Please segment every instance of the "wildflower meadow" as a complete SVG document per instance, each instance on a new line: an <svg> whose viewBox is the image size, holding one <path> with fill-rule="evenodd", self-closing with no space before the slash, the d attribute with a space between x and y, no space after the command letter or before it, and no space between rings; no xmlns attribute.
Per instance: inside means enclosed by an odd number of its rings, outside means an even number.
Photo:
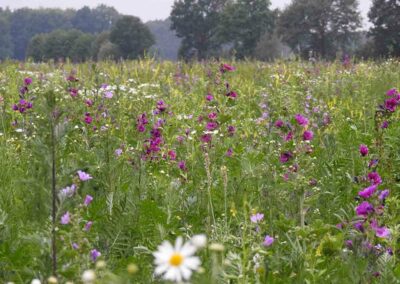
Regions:
<svg viewBox="0 0 400 284"><path fill-rule="evenodd" d="M87 63L27 63L2 62L0 68L0 283L7 283L278 283L400 283L400 62L395 60L376 62L333 62L279 61L271 64L253 61L225 62L211 60L198 63L175 63L146 59L134 61Z"/></svg>

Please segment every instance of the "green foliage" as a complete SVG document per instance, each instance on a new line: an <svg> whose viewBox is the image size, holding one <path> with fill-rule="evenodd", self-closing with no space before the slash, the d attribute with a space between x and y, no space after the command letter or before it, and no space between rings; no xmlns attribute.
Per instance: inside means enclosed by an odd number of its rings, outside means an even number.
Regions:
<svg viewBox="0 0 400 284"><path fill-rule="evenodd" d="M375 56L400 56L400 24L398 20L398 16L400 13L400 4L398 1L388 0L374 0L370 11L368 16L373 25L370 31L370 35L373 37Z"/></svg>
<svg viewBox="0 0 400 284"><path fill-rule="evenodd" d="M354 41L357 29L360 27L361 23L360 15L358 9L358 2L355 0L334 0L336 1L326 0L321 1L313 0L294 0L281 14L279 18L279 33L283 35L283 39L294 51L303 56L306 57L310 51L315 53L323 58L335 58L336 52L340 51L344 53L351 53L351 45Z"/></svg>
<svg viewBox="0 0 400 284"><path fill-rule="evenodd" d="M219 36L223 42L232 44L238 58L250 57L254 55L255 48L258 42L265 33L272 33L275 22L276 15L270 9L270 0L240 0L228 4L223 12L219 26Z"/></svg>
<svg viewBox="0 0 400 284"><path fill-rule="evenodd" d="M124 16L116 22L112 29L110 33L110 42L116 45L118 48L122 57L128 59L135 59L143 56L146 51L152 46L154 42L154 38L147 26L144 25L139 18L132 16Z"/></svg>

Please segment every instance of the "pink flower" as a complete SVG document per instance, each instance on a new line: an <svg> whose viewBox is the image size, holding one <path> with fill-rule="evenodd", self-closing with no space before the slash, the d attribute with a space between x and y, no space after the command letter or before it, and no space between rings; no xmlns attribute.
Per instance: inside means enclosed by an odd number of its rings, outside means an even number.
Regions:
<svg viewBox="0 0 400 284"><path fill-rule="evenodd" d="M68 211L61 217L61 224L65 225L69 224L71 219L70 214Z"/></svg>
<svg viewBox="0 0 400 284"><path fill-rule="evenodd" d="M296 114L295 117L295 119L299 125L304 127L308 125L309 121L308 119L300 114Z"/></svg>
<svg viewBox="0 0 400 284"><path fill-rule="evenodd" d="M230 65L226 64L221 64L220 71L223 73L233 71L237 70L236 69L236 68Z"/></svg>
<svg viewBox="0 0 400 284"><path fill-rule="evenodd" d="M89 221L85 224L84 229L85 231L89 231L91 228L93 224L93 222L91 221Z"/></svg>
<svg viewBox="0 0 400 284"><path fill-rule="evenodd" d="M264 216L265 215L261 213L257 213L250 216L250 218L251 222L254 223L258 223L258 222L263 220Z"/></svg>
<svg viewBox="0 0 400 284"><path fill-rule="evenodd" d="M268 235L266 235L264 241L263 240L263 245L267 247L271 246L274 242L274 238Z"/></svg>
<svg viewBox="0 0 400 284"><path fill-rule="evenodd" d="M309 141L313 139L314 135L314 133L310 130L306 130L305 132L304 130L303 136L303 140L305 141Z"/></svg>
<svg viewBox="0 0 400 284"><path fill-rule="evenodd" d="M88 174L85 172L78 170L77 174L78 174L80 180L82 181L86 181L92 179L92 177Z"/></svg>
<svg viewBox="0 0 400 284"><path fill-rule="evenodd" d="M86 195L84 202L85 207L86 206L91 205L89 204L93 201L93 197L89 195Z"/></svg>
<svg viewBox="0 0 400 284"><path fill-rule="evenodd" d="M366 198L366 199L371 197L374 193L377 187L377 185L372 185L368 187L358 193L358 195L364 198Z"/></svg>
<svg viewBox="0 0 400 284"><path fill-rule="evenodd" d="M357 215L363 216L367 216L368 214L373 212L374 211L374 207L368 202L367 201L363 201L360 205L356 207L356 211Z"/></svg>

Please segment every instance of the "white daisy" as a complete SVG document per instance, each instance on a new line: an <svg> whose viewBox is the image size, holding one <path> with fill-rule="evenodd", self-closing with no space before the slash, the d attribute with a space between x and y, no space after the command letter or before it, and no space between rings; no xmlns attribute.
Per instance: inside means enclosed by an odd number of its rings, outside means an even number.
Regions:
<svg viewBox="0 0 400 284"><path fill-rule="evenodd" d="M198 269L201 263L199 258L193 255L195 254L197 248L190 242L183 243L182 237L178 237L175 242L174 248L169 241L165 241L158 247L158 251L154 253L156 267L155 272L156 275L161 275L166 280L177 282L178 283L183 281L181 280L189 280L192 274L192 272Z"/></svg>

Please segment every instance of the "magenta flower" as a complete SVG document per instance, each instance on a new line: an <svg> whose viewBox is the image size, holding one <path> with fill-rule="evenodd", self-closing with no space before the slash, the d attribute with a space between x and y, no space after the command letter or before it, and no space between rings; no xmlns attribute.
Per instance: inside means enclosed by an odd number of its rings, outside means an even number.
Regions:
<svg viewBox="0 0 400 284"><path fill-rule="evenodd" d="M65 225L69 224L71 219L70 214L68 211L61 217L61 224Z"/></svg>
<svg viewBox="0 0 400 284"><path fill-rule="evenodd" d="M84 120L86 124L91 124L93 120L93 119L90 114L91 113L85 113L85 117Z"/></svg>
<svg viewBox="0 0 400 284"><path fill-rule="evenodd" d="M377 222L374 218L374 220L371 220L371 227L375 232L376 236L382 238L388 238L390 235L390 230L385 227L379 227Z"/></svg>
<svg viewBox="0 0 400 284"><path fill-rule="evenodd" d="M84 202L85 207L86 206L89 206L92 201L93 201L93 197L89 195L86 195Z"/></svg>
<svg viewBox="0 0 400 284"><path fill-rule="evenodd" d="M157 106L156 106L158 111L160 112L164 112L167 108L167 106L163 100L161 100L157 102Z"/></svg>
<svg viewBox="0 0 400 284"><path fill-rule="evenodd" d="M371 184L377 185L382 183L382 180L380 176L377 172L372 172L368 174L368 179L373 183Z"/></svg>
<svg viewBox="0 0 400 284"><path fill-rule="evenodd" d="M354 224L353 227L357 230L361 232L365 232L364 231L363 223L362 222L358 222Z"/></svg>
<svg viewBox="0 0 400 284"><path fill-rule="evenodd" d="M284 122L283 121L279 119L279 120L276 121L274 125L276 126L274 127L281 128L284 126Z"/></svg>
<svg viewBox="0 0 400 284"><path fill-rule="evenodd" d="M91 261L96 261L101 255L101 253L95 249L93 249L92 251L91 249L90 255L91 259L93 260Z"/></svg>
<svg viewBox="0 0 400 284"><path fill-rule="evenodd" d="M213 101L214 97L210 94L207 94L206 96L206 100L209 101Z"/></svg>
<svg viewBox="0 0 400 284"><path fill-rule="evenodd" d="M233 91L231 91L227 93L226 96L232 99L236 99L237 97L237 93Z"/></svg>
<svg viewBox="0 0 400 284"><path fill-rule="evenodd" d="M293 154L289 151L285 151L287 152L282 153L280 157L280 161L281 163L285 163L289 161L293 156Z"/></svg>
<svg viewBox="0 0 400 284"><path fill-rule="evenodd" d="M181 170L186 171L187 169L185 161L180 161L178 164L178 166Z"/></svg>
<svg viewBox="0 0 400 284"><path fill-rule="evenodd" d="M236 69L236 68L230 65L226 64L221 64L220 71L223 73L233 71L237 70Z"/></svg>
<svg viewBox="0 0 400 284"><path fill-rule="evenodd" d="M78 170L77 173L79 177L80 180L82 181L86 181L92 179L92 177L90 175L85 172Z"/></svg>
<svg viewBox="0 0 400 284"><path fill-rule="evenodd" d="M29 86L32 82L33 81L32 78L28 77L24 79L24 84L25 86Z"/></svg>
<svg viewBox="0 0 400 284"><path fill-rule="evenodd" d="M217 118L217 113L213 112L212 111L209 115L208 113L208 118L211 120L216 120Z"/></svg>
<svg viewBox="0 0 400 284"><path fill-rule="evenodd" d="M303 136L303 140L307 141L311 141L313 139L314 135L314 133L310 130L306 130L305 132L304 130Z"/></svg>
<svg viewBox="0 0 400 284"><path fill-rule="evenodd" d="M367 146L363 144L361 144L359 148L359 153L360 151L361 156L366 156L368 154L369 150Z"/></svg>
<svg viewBox="0 0 400 284"><path fill-rule="evenodd" d="M78 90L75 88L71 88L70 87L69 92L72 98L73 97L77 97L78 95Z"/></svg>
<svg viewBox="0 0 400 284"><path fill-rule="evenodd" d="M251 222L253 223L257 223L263 220L264 216L265 215L261 213L257 213L250 216L250 218Z"/></svg>
<svg viewBox="0 0 400 284"><path fill-rule="evenodd" d="M397 95L398 91L397 93L397 89L393 88L389 90L388 90L386 94L386 95L391 97L392 96Z"/></svg>
<svg viewBox="0 0 400 284"><path fill-rule="evenodd" d="M85 224L84 229L85 231L89 231L91 228L93 224L93 222L91 221L89 221Z"/></svg>
<svg viewBox="0 0 400 284"><path fill-rule="evenodd" d="M212 122L208 122L206 125L206 130L211 131L215 130L218 126L218 123L214 121L210 121Z"/></svg>
<svg viewBox="0 0 400 284"><path fill-rule="evenodd" d="M274 242L274 238L268 235L266 235L264 241L263 240L263 245L267 247L271 246Z"/></svg>
<svg viewBox="0 0 400 284"><path fill-rule="evenodd" d="M304 127L308 125L309 121L308 119L300 114L296 114L295 117L295 119L299 125Z"/></svg>
<svg viewBox="0 0 400 284"><path fill-rule="evenodd" d="M391 111L389 112L394 112L396 108L396 107L398 104L398 102L396 98L390 98L385 101L385 106L386 110Z"/></svg>
<svg viewBox="0 0 400 284"><path fill-rule="evenodd" d="M229 148L226 153L225 155L228 157L232 157L233 153L233 149L231 148Z"/></svg>
<svg viewBox="0 0 400 284"><path fill-rule="evenodd" d="M374 193L377 187L377 185L373 184L375 185L372 185L359 192L358 195L366 199L371 197Z"/></svg>
<svg viewBox="0 0 400 284"><path fill-rule="evenodd" d="M357 215L363 216L367 216L368 214L373 212L374 211L374 207L368 202L367 201L363 201L360 205L356 207L356 211Z"/></svg>
<svg viewBox="0 0 400 284"><path fill-rule="evenodd" d="M113 93L111 91L107 91L104 93L104 97L108 99L111 99L113 97Z"/></svg>
<svg viewBox="0 0 400 284"><path fill-rule="evenodd" d="M291 131L284 137L284 141L287 142L293 139L293 132Z"/></svg>
<svg viewBox="0 0 400 284"><path fill-rule="evenodd" d="M230 125L229 124L227 131L228 129L228 134L229 136L233 136L236 131L236 128L234 126Z"/></svg>
<svg viewBox="0 0 400 284"><path fill-rule="evenodd" d="M210 134L205 134L201 136L200 140L204 143L210 143L212 139L212 135Z"/></svg>

